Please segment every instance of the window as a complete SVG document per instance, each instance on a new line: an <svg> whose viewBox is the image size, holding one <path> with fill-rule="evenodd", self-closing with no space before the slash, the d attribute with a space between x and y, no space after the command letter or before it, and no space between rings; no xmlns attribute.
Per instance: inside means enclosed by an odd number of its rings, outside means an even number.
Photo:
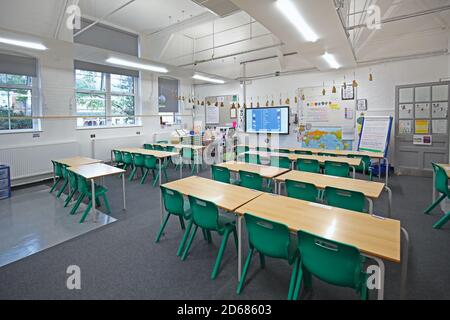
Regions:
<svg viewBox="0 0 450 320"><path fill-rule="evenodd" d="M32 77L25 75L19 75L0 73L0 132L4 132L16 130L30 130L34 129L35 121L31 118L33 114L32 109Z"/></svg>
<svg viewBox="0 0 450 320"><path fill-rule="evenodd" d="M136 78L132 76L76 69L75 73L77 93L76 97L77 113L78 118L77 123L78 127L115 126L123 126L136 124L135 116L136 94Z"/></svg>

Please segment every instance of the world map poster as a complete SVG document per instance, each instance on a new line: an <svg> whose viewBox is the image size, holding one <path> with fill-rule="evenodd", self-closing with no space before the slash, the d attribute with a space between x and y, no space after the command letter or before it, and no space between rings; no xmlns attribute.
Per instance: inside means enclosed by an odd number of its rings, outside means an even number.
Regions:
<svg viewBox="0 0 450 320"><path fill-rule="evenodd" d="M334 150L352 150L352 142L342 140L342 128L320 127L316 127L318 128L313 128L305 133L302 146L306 148L314 148Z"/></svg>

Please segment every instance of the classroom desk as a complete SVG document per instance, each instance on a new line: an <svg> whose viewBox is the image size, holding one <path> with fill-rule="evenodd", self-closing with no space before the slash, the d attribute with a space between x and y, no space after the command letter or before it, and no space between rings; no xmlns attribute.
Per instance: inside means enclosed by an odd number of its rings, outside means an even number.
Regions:
<svg viewBox="0 0 450 320"><path fill-rule="evenodd" d="M125 179L125 175L121 173L125 173L125 170L115 167L101 163L96 163L74 167L67 168L74 173L85 178L86 179L91 181L92 202L93 202L92 208L92 212L94 215L94 221L96 221L97 212L95 202L95 179L102 178L108 176L122 174L123 201L123 209L126 210L126 200Z"/></svg>
<svg viewBox="0 0 450 320"><path fill-rule="evenodd" d="M193 150L196 154L197 158L199 158L202 151L206 148L205 146L195 145L174 144L159 143L153 143L153 145L158 145L162 147L174 147L178 149L180 151L184 148L188 148ZM199 171L198 166L197 168L197 174Z"/></svg>
<svg viewBox="0 0 450 320"><path fill-rule="evenodd" d="M65 158L66 159L53 160L53 161L68 167L82 166L83 165L98 163L102 163L104 161L86 157L82 157L78 156L77 157Z"/></svg>
<svg viewBox="0 0 450 320"><path fill-rule="evenodd" d="M332 161L346 163L352 168L353 174L353 178L357 177L356 176L356 167L360 165L362 159L358 158L336 157L327 156L309 155L280 153L268 152L251 151L239 154L238 157L241 157L246 154L253 155L259 155L264 158L277 157L287 157L293 162L293 169L295 165L294 161L295 162L299 159L317 160L319 163L323 164L327 161Z"/></svg>
<svg viewBox="0 0 450 320"><path fill-rule="evenodd" d="M293 233L302 230L330 240L341 242L357 247L363 254L377 262L379 266L381 281L378 293L378 299L384 299L384 277L385 269L383 259L389 261L402 264L401 296L403 297L406 281L409 239L406 230L401 227L400 221L388 219L371 215L318 204L272 194L265 194L240 207L235 211L239 216L238 220L242 220L245 213L250 213L259 217L285 224ZM402 253L401 246L401 232L405 233L406 243L406 248Z"/></svg>
<svg viewBox="0 0 450 320"><path fill-rule="evenodd" d="M327 153L334 154L338 156L343 156L347 157L349 155L355 155L368 156L372 159L378 160L379 169L380 167L379 174L379 178L381 178L381 160L385 159L387 168L389 167L389 162L388 157L383 154L385 153L379 152L360 151L346 150L334 150L314 148L290 147L269 147L269 149L284 149L289 150L292 154L296 151L308 151L314 154L323 153ZM389 173L387 169L386 173L386 186L388 186L389 177ZM253 145L248 147L252 149L257 149ZM246 145L237 145L240 147L244 147Z"/></svg>
<svg viewBox="0 0 450 320"><path fill-rule="evenodd" d="M245 171L255 173L260 175L266 179L274 180L274 178L283 174L291 170L277 167L267 166L242 162L233 161L229 161L224 163L216 164L217 167L221 167L226 168L232 172L238 172L242 170ZM275 189L277 186L275 183ZM277 189L274 190L277 192Z"/></svg>
<svg viewBox="0 0 450 320"><path fill-rule="evenodd" d="M220 208L230 212L235 212L237 208L262 195L263 195L263 192L258 191L230 184L220 182L196 176L191 176L191 177L171 182L163 185L166 188L177 191L186 196L193 196L203 200L213 202ZM237 229L238 237L238 266L242 265L242 224L239 218L238 221ZM239 266L238 270L238 282L241 276L241 268ZM164 216L163 208L161 212Z"/></svg>

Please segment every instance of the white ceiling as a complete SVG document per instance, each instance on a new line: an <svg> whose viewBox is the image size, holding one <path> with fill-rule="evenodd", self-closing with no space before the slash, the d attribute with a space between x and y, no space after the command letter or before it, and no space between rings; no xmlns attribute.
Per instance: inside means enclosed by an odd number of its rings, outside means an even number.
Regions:
<svg viewBox="0 0 450 320"><path fill-rule="evenodd" d="M225 18L216 17L206 9L189 0L134 0L136 1L108 17L104 22L140 34L146 58L230 78L239 78L242 74L241 62L269 57L277 57L258 62L247 64L247 75L257 75L313 68L327 70L320 56L325 50L334 51L340 63L347 67L353 67L359 62L402 56L438 52L449 48L450 10L384 24L380 30L361 28L349 32L350 40L346 38L344 29L337 16L333 0L292 0L321 38L316 44L305 43L283 16L274 8L274 0L230 0L243 10ZM59 20L64 10L66 0L0 0L0 28L13 30L51 38L55 36ZM390 18L450 5L450 0L345 0L345 19L349 27L365 21L365 11L369 5L374 4L380 7L382 19ZM93 18L101 18L130 0L78 0L83 16ZM299 52L285 58L282 54ZM352 48L357 56L355 61Z"/></svg>

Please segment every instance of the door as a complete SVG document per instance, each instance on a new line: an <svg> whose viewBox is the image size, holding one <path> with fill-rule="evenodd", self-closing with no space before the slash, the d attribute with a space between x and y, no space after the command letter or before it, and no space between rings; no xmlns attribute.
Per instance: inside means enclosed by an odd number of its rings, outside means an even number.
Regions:
<svg viewBox="0 0 450 320"><path fill-rule="evenodd" d="M431 176L432 172L431 162L444 163L448 163L449 157L449 127L448 110L450 91L450 82L441 82L437 83L433 83L398 86L396 88L396 108L395 112L396 120L396 138L395 142L396 158L396 173L402 175Z"/></svg>

